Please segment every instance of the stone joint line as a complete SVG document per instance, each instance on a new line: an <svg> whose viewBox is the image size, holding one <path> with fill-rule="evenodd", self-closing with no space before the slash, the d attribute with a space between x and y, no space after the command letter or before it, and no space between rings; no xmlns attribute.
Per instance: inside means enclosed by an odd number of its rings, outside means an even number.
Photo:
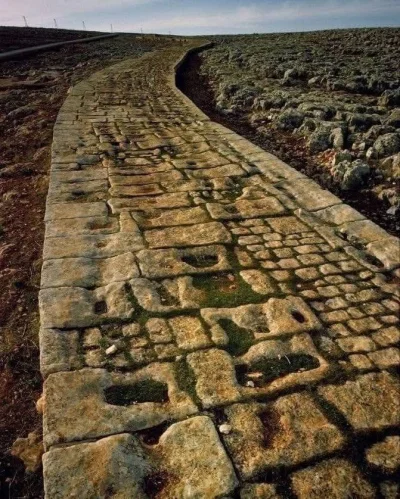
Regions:
<svg viewBox="0 0 400 499"><path fill-rule="evenodd" d="M209 120L174 87L175 65L193 45L188 43L111 66L74 87L61 109L54 130L40 298L41 324L40 340L44 395L44 472L46 497L195 498L239 497L243 498L324 497L395 497L394 475L399 468L399 383L393 369L399 364L398 288L398 241L280 160L227 129Z"/></svg>

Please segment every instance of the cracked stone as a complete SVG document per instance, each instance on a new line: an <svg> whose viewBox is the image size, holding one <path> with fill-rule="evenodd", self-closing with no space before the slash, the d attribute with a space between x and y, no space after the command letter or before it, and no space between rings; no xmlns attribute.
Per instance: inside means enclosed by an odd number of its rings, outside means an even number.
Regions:
<svg viewBox="0 0 400 499"><path fill-rule="evenodd" d="M341 448L344 442L344 438L339 430L329 422L308 394L304 393L285 396L267 405L253 403L249 404L236 404L224 410L233 431L229 434L222 437L243 480L250 480L271 467L282 466L293 466L317 457L326 455Z"/></svg>
<svg viewBox="0 0 400 499"><path fill-rule="evenodd" d="M318 388L319 393L329 402L335 406L345 417L355 430L379 430L400 424L400 404L399 393L400 385L390 374L386 372L380 373L371 373L359 377L354 381L348 381L342 385L330 385Z"/></svg>
<svg viewBox="0 0 400 499"><path fill-rule="evenodd" d="M205 245L219 243L229 243L231 240L231 235L221 223L215 222L200 224L191 226L184 230L180 227L176 227L161 229L156 229L145 232L145 238L151 248L172 247L188 246Z"/></svg>

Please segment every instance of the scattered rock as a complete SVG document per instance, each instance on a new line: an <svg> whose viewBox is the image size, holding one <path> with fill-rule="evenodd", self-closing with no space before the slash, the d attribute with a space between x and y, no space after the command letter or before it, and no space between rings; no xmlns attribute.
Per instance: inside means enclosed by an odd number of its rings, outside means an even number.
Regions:
<svg viewBox="0 0 400 499"><path fill-rule="evenodd" d="M11 454L16 457L17 457L23 461L27 471L31 472L35 472L39 470L41 466L42 462L42 457L44 450L43 445L42 438L37 432L29 433L27 438L18 438L13 444L11 450Z"/></svg>

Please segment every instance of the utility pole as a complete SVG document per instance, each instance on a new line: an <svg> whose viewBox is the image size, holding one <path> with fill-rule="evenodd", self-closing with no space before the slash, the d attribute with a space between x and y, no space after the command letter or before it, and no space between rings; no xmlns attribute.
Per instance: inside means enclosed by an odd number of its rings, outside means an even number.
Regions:
<svg viewBox="0 0 400 499"><path fill-rule="evenodd" d="M29 27L28 26L27 20L25 16L22 16L24 21L25 27Z"/></svg>
<svg viewBox="0 0 400 499"><path fill-rule="evenodd" d="M56 29L58 29L58 26L57 21L54 17L53 21L54 19L54 24Z"/></svg>
<svg viewBox="0 0 400 499"><path fill-rule="evenodd" d="M111 24L110 23L111 33L113 33L113 25Z"/></svg>
<svg viewBox="0 0 400 499"><path fill-rule="evenodd" d="M86 29L85 21L83 21L82 20L83 30L87 30Z"/></svg>

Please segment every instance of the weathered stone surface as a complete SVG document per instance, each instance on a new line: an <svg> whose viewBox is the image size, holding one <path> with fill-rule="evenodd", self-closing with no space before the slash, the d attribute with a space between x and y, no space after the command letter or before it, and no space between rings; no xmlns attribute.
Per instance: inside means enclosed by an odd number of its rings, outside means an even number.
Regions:
<svg viewBox="0 0 400 499"><path fill-rule="evenodd" d="M359 377L354 381L348 381L343 385L331 385L319 388L319 393L339 410L347 419L354 429L359 430L376 430L398 425L400 421L400 405L399 392L400 386L396 379L386 372L381 373L371 373Z"/></svg>
<svg viewBox="0 0 400 499"><path fill-rule="evenodd" d="M49 204L46 209L45 221L73 218L98 217L105 217L108 213L106 203L102 202L94 202L92 203L67 203Z"/></svg>
<svg viewBox="0 0 400 499"><path fill-rule="evenodd" d="M42 268L41 288L58 287L81 287L90 288L103 286L115 282L127 281L140 275L136 263L133 253L126 253L109 258L103 259L73 258L68 258L45 261Z"/></svg>
<svg viewBox="0 0 400 499"><path fill-rule="evenodd" d="M292 475L292 486L294 491L299 499L318 499L324 497L339 499L346 497L375 498L376 494L374 489L370 483L366 480L353 464L343 459L331 459L297 472Z"/></svg>
<svg viewBox="0 0 400 499"><path fill-rule="evenodd" d="M189 274L200 274L214 271L229 270L231 267L227 258L227 253L225 247L218 245L189 248L179 249L142 250L136 254L141 271L143 276L151 278L158 278Z"/></svg>
<svg viewBox="0 0 400 499"><path fill-rule="evenodd" d="M193 208L185 208L170 210L161 210L154 212L153 211L149 214L145 216L139 216L139 223L141 227L148 228L153 228L167 226L180 226L198 224L209 221L209 217L206 211L201 207L197 207Z"/></svg>
<svg viewBox="0 0 400 499"><path fill-rule="evenodd" d="M373 445L366 452L366 458L369 463L377 467L382 471L392 473L400 467L400 436L387 436L384 440Z"/></svg>
<svg viewBox="0 0 400 499"><path fill-rule="evenodd" d="M223 243L229 243L231 240L231 236L224 226L220 223L216 222L201 224L190 226L183 230L179 227L175 227L162 229L156 229L145 232L145 238L151 248L174 247L179 247L205 245Z"/></svg>
<svg viewBox="0 0 400 499"><path fill-rule="evenodd" d="M143 241L141 236L137 234L124 233L120 233L107 235L84 235L72 237L49 238L45 240L43 256L44 260L81 257L86 258L106 258L111 257L129 252L138 251L144 247Z"/></svg>
<svg viewBox="0 0 400 499"><path fill-rule="evenodd" d="M248 283L255 292L264 295L271 295L275 293L277 289L275 285L273 280L267 274L262 272L259 270L245 270L240 272L241 277Z"/></svg>
<svg viewBox="0 0 400 499"><path fill-rule="evenodd" d="M93 292L83 288L62 287L42 289L39 294L39 303L41 318L41 323L44 328L65 328L84 327L103 323L105 319L128 319L132 316L134 309L130 301L126 290L124 284L120 283L117 283L97 288Z"/></svg>
<svg viewBox="0 0 400 499"><path fill-rule="evenodd" d="M240 400L241 396L237 383L232 361L230 357L226 352L216 349L197 352L188 355L187 360L194 372L196 377L196 392L202 403L206 408L234 402Z"/></svg>
<svg viewBox="0 0 400 499"><path fill-rule="evenodd" d="M207 347L213 345L206 333L200 320L195 317L185 316L173 317L168 321L176 340L178 347L184 350L191 351Z"/></svg>
<svg viewBox="0 0 400 499"><path fill-rule="evenodd" d="M242 393L246 396L254 396L279 392L294 386L305 385L323 378L328 370L328 363L318 352L310 336L303 333L288 339L263 341L250 347L245 354L237 358L236 365L241 366L242 376Z"/></svg>
<svg viewBox="0 0 400 499"><path fill-rule="evenodd" d="M141 307L152 312L169 312L178 311L183 309L198 308L203 297L203 293L192 286L192 277L180 277L173 279L166 279L160 282L152 281L142 278L136 278L130 281L133 292Z"/></svg>
<svg viewBox="0 0 400 499"><path fill-rule="evenodd" d="M162 209L170 209L190 206L190 201L186 193L168 193L153 197L125 198L111 198L108 202L114 215L123 211L140 211Z"/></svg>
<svg viewBox="0 0 400 499"><path fill-rule="evenodd" d="M277 493L275 484L263 483L258 483L256 484L245 484L242 488L240 492L240 499L278 499L282 496Z"/></svg>
<svg viewBox="0 0 400 499"><path fill-rule="evenodd" d="M222 437L242 478L246 480L253 478L272 466L292 466L316 457L325 455L341 448L344 442L344 438L336 427L328 421L309 395L303 393L282 397L269 405L255 404L236 404L226 409L225 413L233 430L230 434Z"/></svg>
<svg viewBox="0 0 400 499"><path fill-rule="evenodd" d="M45 483L45 497L54 498L70 497L72 492L76 497L84 497L88 499L96 499L100 497L106 497L107 491L112 491L115 498L132 497L143 499L147 497L141 485L143 478L152 471L152 465L146 461L146 457L137 440L129 434L122 434L101 439L95 442L82 443L63 448L53 448L43 456L43 468Z"/></svg>
<svg viewBox="0 0 400 499"><path fill-rule="evenodd" d="M48 329L42 328L39 333L40 347L40 366L41 372L44 378L49 374L56 372L73 370L83 368L83 363L80 354L80 343L79 332L75 330L70 330L64 331L56 329Z"/></svg>
<svg viewBox="0 0 400 499"><path fill-rule="evenodd" d="M134 431L155 426L170 419L180 419L197 412L197 408L189 395L179 389L172 364L164 363L155 363L132 373L111 373L102 369L86 369L72 372L51 374L45 382L44 391L46 402L44 416L44 442L47 449L56 443L69 442L100 437L130 431Z"/></svg>
<svg viewBox="0 0 400 499"><path fill-rule="evenodd" d="M43 445L41 436L34 432L29 433L27 438L17 438L14 442L11 449L11 455L17 457L23 461L25 468L28 472L37 472L40 468L42 464Z"/></svg>
<svg viewBox="0 0 400 499"><path fill-rule="evenodd" d="M278 215L284 213L285 209L278 200L272 197L266 197L262 199L250 200L242 199L244 200L239 200L232 204L224 205L216 203L207 203L206 207L214 219L220 220L243 219L264 216Z"/></svg>

